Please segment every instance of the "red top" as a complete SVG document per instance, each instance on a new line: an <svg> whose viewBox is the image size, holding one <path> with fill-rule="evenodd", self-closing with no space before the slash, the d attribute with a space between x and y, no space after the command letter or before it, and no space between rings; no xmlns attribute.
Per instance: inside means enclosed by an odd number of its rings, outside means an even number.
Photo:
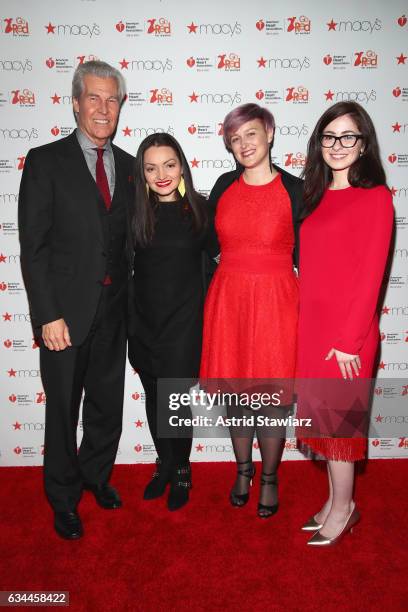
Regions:
<svg viewBox="0 0 408 612"><path fill-rule="evenodd" d="M393 207L391 194L385 186L380 186L370 189L349 187L341 190L327 190L319 206L303 223L300 233L300 295L298 377L322 377L341 376L335 358L325 363L324 358L332 347L349 354L361 354L363 368L361 375L370 377L378 342L378 323L376 309L390 244L393 221Z"/></svg>

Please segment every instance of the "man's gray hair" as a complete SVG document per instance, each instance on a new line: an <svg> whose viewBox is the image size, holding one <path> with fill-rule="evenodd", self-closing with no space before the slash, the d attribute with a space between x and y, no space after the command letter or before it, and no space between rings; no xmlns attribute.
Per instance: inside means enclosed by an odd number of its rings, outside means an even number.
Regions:
<svg viewBox="0 0 408 612"><path fill-rule="evenodd" d="M72 84L72 94L73 98L79 99L84 89L84 85L83 80L86 75L92 75L101 78L112 78L116 79L118 89L119 101L122 102L126 94L126 85L125 80L121 73L117 69L105 62L97 60L93 60L79 64L74 73Z"/></svg>

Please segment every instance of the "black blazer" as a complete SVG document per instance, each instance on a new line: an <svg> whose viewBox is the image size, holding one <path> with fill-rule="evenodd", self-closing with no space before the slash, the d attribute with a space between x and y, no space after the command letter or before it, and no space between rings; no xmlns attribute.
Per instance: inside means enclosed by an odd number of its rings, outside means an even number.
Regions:
<svg viewBox="0 0 408 612"><path fill-rule="evenodd" d="M293 226L295 238L295 243L293 255L294 266L298 269L299 257L299 230L301 222L301 216L303 208L303 180L283 170L275 164L273 167L281 174L282 182L288 194L291 201ZM233 171L225 173L218 178L209 196L209 206L215 210L220 197L233 182L238 179L245 169L240 166Z"/></svg>
<svg viewBox="0 0 408 612"><path fill-rule="evenodd" d="M33 326L37 328L48 322L63 318L68 325L73 346L82 343L90 329L96 310L106 269L106 257L102 224L98 208L102 197L90 172L74 131L69 137L30 150L26 159L20 187L18 214L21 251L21 264L28 297ZM115 166L115 192L118 187L126 199L128 214L128 241L129 276L132 270L133 250L130 229L131 205L133 201L133 157L112 144Z"/></svg>

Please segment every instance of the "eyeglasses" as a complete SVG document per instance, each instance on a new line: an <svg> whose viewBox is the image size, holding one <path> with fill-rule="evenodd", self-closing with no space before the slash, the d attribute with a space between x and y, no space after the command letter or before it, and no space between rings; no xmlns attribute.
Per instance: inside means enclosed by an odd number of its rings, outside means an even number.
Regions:
<svg viewBox="0 0 408 612"><path fill-rule="evenodd" d="M340 136L336 136L327 134L322 134L319 138L321 146L325 148L332 148L338 140L343 148L351 148L355 146L358 140L362 139L364 137L360 134L348 134Z"/></svg>

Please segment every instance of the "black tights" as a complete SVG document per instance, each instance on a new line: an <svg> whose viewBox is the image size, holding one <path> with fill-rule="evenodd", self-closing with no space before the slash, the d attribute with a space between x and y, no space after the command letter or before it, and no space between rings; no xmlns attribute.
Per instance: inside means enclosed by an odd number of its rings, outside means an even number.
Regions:
<svg viewBox="0 0 408 612"><path fill-rule="evenodd" d="M262 462L262 472L268 475L276 474L282 455L286 431L284 426L273 427L257 424L257 417L284 418L288 416L290 407L264 407L259 410L254 410L243 407L231 407L227 407L228 416L235 416L246 417L248 423L249 417L254 417L255 426L235 427L229 428L236 461L242 464L252 462L252 451L255 432L259 446ZM261 487L260 502L265 505L274 505L277 501L277 487L265 486ZM244 494L248 491L249 479L242 475L238 474L233 490L237 494ZM248 465L239 465L238 469L247 469ZM271 480L266 476L266 481Z"/></svg>
<svg viewBox="0 0 408 612"><path fill-rule="evenodd" d="M143 372L138 372L145 392L145 403L146 413L150 431L156 450L158 456L164 466L182 466L188 464L192 446L192 431L190 437L158 437L158 413L168 416L168 405L158 406L157 391L157 379L148 374ZM183 416L191 416L191 412L189 407L184 407L183 412ZM187 393L189 389L187 388L181 391Z"/></svg>

